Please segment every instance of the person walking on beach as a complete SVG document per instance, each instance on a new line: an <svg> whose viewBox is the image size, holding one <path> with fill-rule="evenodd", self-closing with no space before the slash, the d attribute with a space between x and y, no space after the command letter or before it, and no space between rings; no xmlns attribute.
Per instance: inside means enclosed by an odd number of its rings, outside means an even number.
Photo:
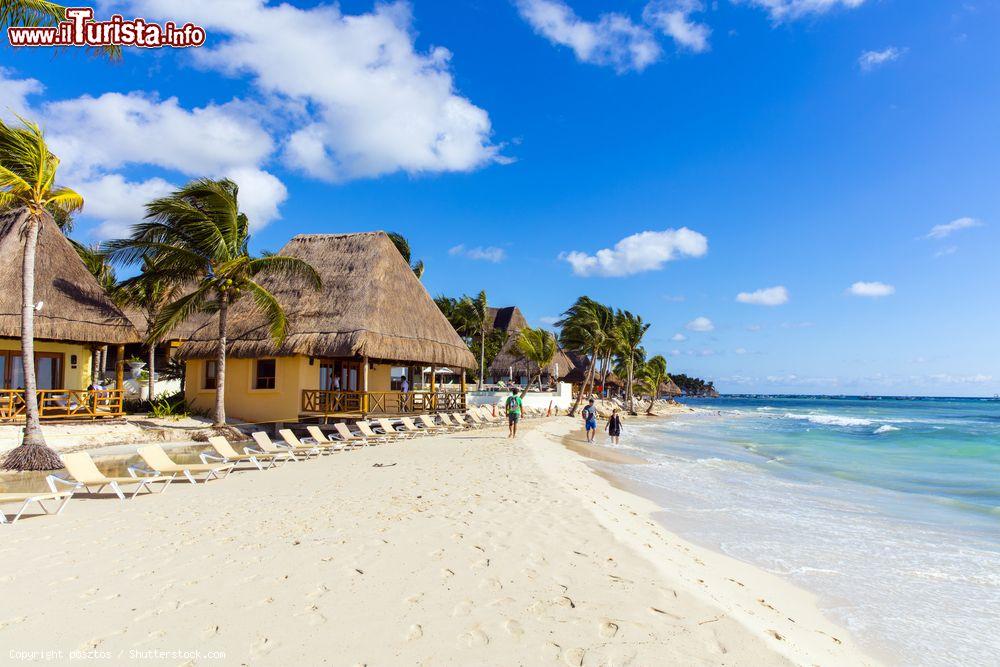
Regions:
<svg viewBox="0 0 1000 667"><path fill-rule="evenodd" d="M581 413L585 426L587 441L591 445L596 437L597 423L597 411L592 397L584 408Z"/></svg>
<svg viewBox="0 0 1000 667"><path fill-rule="evenodd" d="M516 438L518 423L520 419L523 403L522 399L518 394L518 388L511 389L511 396L507 397L506 405L509 427L509 438Z"/></svg>
<svg viewBox="0 0 1000 667"><path fill-rule="evenodd" d="M612 443L613 444L618 446L622 429L622 421L617 408L616 407L607 422L606 427Z"/></svg>

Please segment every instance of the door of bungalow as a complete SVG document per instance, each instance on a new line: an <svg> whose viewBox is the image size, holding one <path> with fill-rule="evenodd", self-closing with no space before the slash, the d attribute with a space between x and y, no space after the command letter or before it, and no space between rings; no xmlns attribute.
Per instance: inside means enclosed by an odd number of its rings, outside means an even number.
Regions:
<svg viewBox="0 0 1000 667"><path fill-rule="evenodd" d="M358 391L361 379L361 363L357 361L334 359L321 360L320 389L333 391L335 386L334 378L339 378L339 391Z"/></svg>

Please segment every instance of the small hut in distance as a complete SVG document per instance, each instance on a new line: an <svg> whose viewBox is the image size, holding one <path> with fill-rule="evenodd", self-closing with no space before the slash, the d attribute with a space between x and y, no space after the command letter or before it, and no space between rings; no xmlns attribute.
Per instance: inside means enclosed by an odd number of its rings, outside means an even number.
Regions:
<svg viewBox="0 0 1000 667"><path fill-rule="evenodd" d="M521 330L527 327L528 323L522 312L515 306L490 309L494 330L501 330L507 332L507 340L487 370L489 383L494 384L501 382L525 386L536 377L538 370L533 367L529 368L529 364L518 351L516 347L516 340ZM547 383L564 378L568 374L574 370L572 359L558 346L551 365L542 371L542 382Z"/></svg>
<svg viewBox="0 0 1000 667"><path fill-rule="evenodd" d="M296 235L278 254L306 260L320 275L323 285L318 291L303 282L283 276L266 276L260 281L282 304L288 320L287 337L276 345L252 301L245 297L230 308L226 374L226 407L228 416L249 422L286 422L319 418L398 414L445 409L465 409L464 373L459 391L444 391L432 381L428 389L414 392L414 369L446 367L457 369L475 368L475 358L384 232ZM187 363L186 398L198 409L211 409L215 399L217 316L213 316L194 332L178 353ZM405 376L411 390L406 393L395 389Z"/></svg>

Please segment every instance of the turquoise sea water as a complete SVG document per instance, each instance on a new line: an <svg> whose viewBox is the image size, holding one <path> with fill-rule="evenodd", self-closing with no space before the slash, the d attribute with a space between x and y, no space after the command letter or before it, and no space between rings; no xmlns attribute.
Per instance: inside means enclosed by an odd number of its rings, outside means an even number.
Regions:
<svg viewBox="0 0 1000 667"><path fill-rule="evenodd" d="M1000 401L984 399L873 399L810 397L725 397L687 402L703 411L666 420L633 420L626 427L622 445L640 450L652 466L611 466L615 474L640 482L663 507L662 519L669 528L691 540L775 572L818 594L825 610L852 632L860 643L890 663L912 665L1000 665Z"/></svg>

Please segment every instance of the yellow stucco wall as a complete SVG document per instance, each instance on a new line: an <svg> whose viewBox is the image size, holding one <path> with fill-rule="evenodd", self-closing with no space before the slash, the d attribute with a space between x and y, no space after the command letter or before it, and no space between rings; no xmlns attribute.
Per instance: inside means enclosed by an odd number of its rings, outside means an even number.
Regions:
<svg viewBox="0 0 1000 667"><path fill-rule="evenodd" d="M226 359L226 405L227 417L253 423L297 420L300 410L302 389L318 389L320 385L320 360L316 358L311 366L307 356L277 357L275 389L259 390L252 388L254 359ZM186 400L194 409L211 413L215 404L215 390L204 390L205 360L187 361L185 385ZM389 391L391 386L391 363L377 363L375 369L369 368L369 391Z"/></svg>
<svg viewBox="0 0 1000 667"><path fill-rule="evenodd" d="M91 381L91 374L92 358L90 347L86 345L36 340L33 345L36 352L45 352L60 353L64 355L63 364L64 389L82 390L87 388ZM21 351L20 339L0 338L0 350ZM72 362L73 354L78 358L74 369Z"/></svg>

